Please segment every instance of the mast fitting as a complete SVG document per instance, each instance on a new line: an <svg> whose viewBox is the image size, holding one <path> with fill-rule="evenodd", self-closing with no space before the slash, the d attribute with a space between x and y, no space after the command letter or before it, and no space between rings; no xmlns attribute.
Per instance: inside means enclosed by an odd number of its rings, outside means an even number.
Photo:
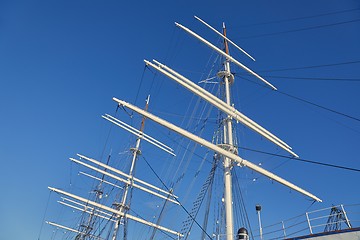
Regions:
<svg viewBox="0 0 360 240"><path fill-rule="evenodd" d="M228 79L228 81L231 86L234 82L234 75L228 71L219 71L217 74L218 77L222 79L224 79L226 76Z"/></svg>

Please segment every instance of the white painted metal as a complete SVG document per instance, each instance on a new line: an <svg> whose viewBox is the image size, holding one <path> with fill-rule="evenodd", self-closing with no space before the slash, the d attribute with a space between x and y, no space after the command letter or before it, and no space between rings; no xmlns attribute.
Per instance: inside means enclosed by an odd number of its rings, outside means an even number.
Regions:
<svg viewBox="0 0 360 240"><path fill-rule="evenodd" d="M91 211L87 210L87 207L86 206L83 208L78 207L62 201L58 201L58 203L59 203L66 206L80 211L85 212L89 214L91 214L98 217L114 222L116 222L115 220L105 216L95 213L94 213Z"/></svg>
<svg viewBox="0 0 360 240"><path fill-rule="evenodd" d="M146 64L152 67L192 92L207 101L211 104L232 117L243 124L264 137L275 144L291 154L296 157L298 157L298 155L292 151L290 146L270 132L237 110L232 106L227 105L226 103L209 92L202 88L183 76L166 66L154 60L159 66L157 66L150 62L146 60L144 60Z"/></svg>
<svg viewBox="0 0 360 240"><path fill-rule="evenodd" d="M177 133L183 136L192 140L193 141L210 149L235 161L241 165L246 166L255 171L270 178L271 179L280 183L311 198L319 202L323 201L311 193L310 193L305 190L270 172L248 161L243 159L239 156L236 155L230 152L225 150L218 146L209 142L204 139L197 136L166 121L135 106L131 104L116 98L112 99L117 102L117 103L134 111L154 121L163 126L168 128Z"/></svg>
<svg viewBox="0 0 360 240"><path fill-rule="evenodd" d="M85 172L81 172L81 170L79 173L88 177L95 179L99 181L115 187L120 189L124 189L122 187L107 181L102 179L86 173Z"/></svg>
<svg viewBox="0 0 360 240"><path fill-rule="evenodd" d="M343 213L344 213L344 218L345 216L347 226L350 228L352 227L347 215L347 213L345 211L343 204L340 205Z"/></svg>
<svg viewBox="0 0 360 240"><path fill-rule="evenodd" d="M127 127L128 125L120 121L121 120L116 121L112 119L107 116L102 116L102 118L103 118L126 130L135 135L139 137L161 149L174 156L177 156L171 151L173 151L171 148L165 145L168 148L172 150L165 149L167 148L161 146L153 141L147 138L144 134L138 133L131 129ZM122 125L123 124L125 125Z"/></svg>
<svg viewBox="0 0 360 240"><path fill-rule="evenodd" d="M251 59L254 61L256 60L248 53L244 50L229 39L225 36L210 25L203 20L196 16L193 17L196 19L212 30L227 41L242 52L246 55Z"/></svg>
<svg viewBox="0 0 360 240"><path fill-rule="evenodd" d="M76 154L82 159L84 159L95 164L114 172L127 178L131 177L127 174L117 169L103 163L91 158L85 156L80 154ZM133 178L132 180L139 183L151 188L155 190L163 193L167 195L169 195L173 198L177 198L179 197L162 189L148 183L144 181L134 177Z"/></svg>
<svg viewBox="0 0 360 240"><path fill-rule="evenodd" d="M170 147L154 138L142 132L128 124L127 124L116 118L108 114L105 114L106 117L111 118L111 119L120 123L140 134L140 135L145 137L153 141L167 149L173 152L174 150Z"/></svg>
<svg viewBox="0 0 360 240"><path fill-rule="evenodd" d="M69 202L85 208L86 207L88 209L92 210L94 209L95 211L104 215L108 215L106 216L110 217L114 215L107 212L102 211L99 209L94 208L88 205L83 204L81 203L68 198L62 197L60 198L64 201L62 202Z"/></svg>
<svg viewBox="0 0 360 240"><path fill-rule="evenodd" d="M233 214L233 209L232 186L232 177L231 173L232 165L232 159L228 157L224 157L224 183L225 187L224 192L226 217L226 230L227 240L233 240L234 233ZM229 81L230 71L230 66L228 61L225 61L225 70L228 74L224 76L226 105L231 105L230 94L230 85ZM229 146L233 147L234 143L233 144L232 123L232 118L229 114L226 120L226 124L224 130L224 135L228 136L224 143L229 145Z"/></svg>
<svg viewBox="0 0 360 240"><path fill-rule="evenodd" d="M122 197L120 207L118 210L124 215L127 211L126 206L128 202L128 198L129 192L133 190L132 189L134 186L134 178L133 174L138 156L140 144L143 137L144 124L145 118L143 117L140 129L140 131L137 130L140 134L136 141L136 145L134 150L132 151L133 155L132 161L130 167L128 180L130 183L125 185L125 189L123 194ZM119 226L121 222L121 214L119 214L115 217L117 217L117 222L114 227L113 235L112 240L116 240L118 231L119 230ZM125 225L124 232L124 240L127 240L127 236L126 232L127 230ZM147 110L150 96L147 97L146 103L145 110Z"/></svg>
<svg viewBox="0 0 360 240"><path fill-rule="evenodd" d="M206 40L189 29L180 24L175 22L176 26L180 27L182 29L187 32L191 35L198 39L202 42L209 46L211 48L218 52L220 54L224 56L229 60L242 68L248 72L262 81L269 86L274 90L277 90L277 88L270 83L259 75L241 63L231 56L227 54L220 49L215 46Z"/></svg>
<svg viewBox="0 0 360 240"><path fill-rule="evenodd" d="M108 118L104 116L101 116L105 119L126 130L135 135L139 137L161 149L174 156L177 156L174 153L162 147L150 140L140 134L137 133L133 131L128 128L127 128L119 123L114 121L114 120Z"/></svg>
<svg viewBox="0 0 360 240"><path fill-rule="evenodd" d="M171 198L171 194L168 193L168 196L164 196L158 193L141 186L137 184L133 183L129 180L124 179L100 169L90 165L82 162L73 158L70 158L70 160L74 162L84 166L88 168L96 171L103 174L122 182L126 184L131 184L132 186L137 188L145 192L149 193L153 195L169 201L179 205L179 203Z"/></svg>
<svg viewBox="0 0 360 240"><path fill-rule="evenodd" d="M46 223L53 226L64 229L65 230L81 234L81 232L75 229L71 228L55 223L47 221L44 223ZM88 235L91 237L97 239L102 239L102 238L92 235Z"/></svg>
<svg viewBox="0 0 360 240"><path fill-rule="evenodd" d="M64 191L56 188L48 187L49 190L53 191L58 193L86 203L91 205L95 207L97 207L115 214L119 214L122 216L135 221L142 223L151 227L157 228L157 229L165 231L178 236L182 236L181 234L177 232L172 230L153 223L128 214L124 214L120 212L119 211L104 205L95 202Z"/></svg>
<svg viewBox="0 0 360 240"><path fill-rule="evenodd" d="M247 125L247 124L251 125L248 127L253 128L251 127L257 128L262 131L266 133L278 141L283 145L290 149L292 148L283 141L274 135L264 128L262 127L252 120L244 115L232 106L225 103L225 102L206 90L196 84L190 80L180 74L169 67L155 60L153 60L159 67L164 69L178 78L182 81L187 85L192 87L195 91L196 92L200 92L204 95L215 101L217 103L223 106L230 111L224 113L230 114L236 120L242 122ZM198 96L202 97L202 94Z"/></svg>
<svg viewBox="0 0 360 240"><path fill-rule="evenodd" d="M260 211L257 211L258 219L259 228L260 238L262 240L263 238L263 231L261 221Z"/></svg>

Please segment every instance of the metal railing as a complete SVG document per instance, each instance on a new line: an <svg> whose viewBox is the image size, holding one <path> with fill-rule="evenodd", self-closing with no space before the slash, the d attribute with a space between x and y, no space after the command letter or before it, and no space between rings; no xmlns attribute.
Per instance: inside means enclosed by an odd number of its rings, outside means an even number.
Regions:
<svg viewBox="0 0 360 240"><path fill-rule="evenodd" d="M360 204L344 205L339 205L312 211L306 213L274 224L262 227L262 239L266 240L285 239L305 235L319 233L351 228L360 226ZM260 234L259 231L254 233L254 239L260 239Z"/></svg>

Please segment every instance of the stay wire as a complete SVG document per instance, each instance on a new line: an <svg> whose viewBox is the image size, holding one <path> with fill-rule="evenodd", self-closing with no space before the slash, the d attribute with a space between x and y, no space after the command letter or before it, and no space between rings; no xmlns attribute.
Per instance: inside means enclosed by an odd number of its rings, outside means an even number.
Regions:
<svg viewBox="0 0 360 240"><path fill-rule="evenodd" d="M338 165L331 164L304 159L300 158L296 158L288 156L277 154L267 152L259 150L257 150L239 146L239 148L243 149L244 150L255 152L268 155L284 158L292 159L293 160L298 161L315 164L330 167L337 168L351 171L360 172L360 169L347 167Z"/></svg>
<svg viewBox="0 0 360 240"><path fill-rule="evenodd" d="M350 9L338 11L325 13L310 16L298 17L292 18L280 20L270 21L266 22L243 25L245 27L249 27L262 25L266 25L279 23L295 21L300 20L306 19L315 18L326 16L333 15L350 12L356 11L360 10L360 8L356 8L354 9Z"/></svg>
<svg viewBox="0 0 360 240"><path fill-rule="evenodd" d="M278 72L282 71L299 70L308 69L324 67L328 67L344 65L355 64L360 63L360 60L353 60L355 61L350 61L335 63L328 64L314 65L299 67L286 68L280 69L278 69L262 70L256 72Z"/></svg>
<svg viewBox="0 0 360 240"><path fill-rule="evenodd" d="M201 225L194 219L188 211L182 204L178 199L175 199L175 201L177 201L181 207L196 224L207 236L210 240L211 239L213 238L207 233L205 229L203 229ZM145 162L151 170L161 183L166 189L166 190L170 192L170 190L167 186L162 180L160 177L151 166L147 160L146 160L144 156L142 156Z"/></svg>
<svg viewBox="0 0 360 240"><path fill-rule="evenodd" d="M277 32L264 34L255 35L244 37L239 38L242 39L247 39L263 37L272 36L277 35L290 33L302 31L317 29L322 28L331 27L335 26L340 25L357 22L360 21L360 19L355 19L353 20L352 20L340 22L329 24L314 26L303 28L290 30Z"/></svg>
<svg viewBox="0 0 360 240"><path fill-rule="evenodd" d="M306 100L289 94L278 90L279 93L287 96L298 100L309 104L317 107L334 113L340 115L354 120L360 122L360 119L340 112L326 107L320 105Z"/></svg>
<svg viewBox="0 0 360 240"><path fill-rule="evenodd" d="M49 194L45 209L45 211L43 217L41 226L40 231L38 236L38 240L40 240L40 238L42 231L45 220L46 215L50 199L52 192L51 190L49 193Z"/></svg>
<svg viewBox="0 0 360 240"><path fill-rule="evenodd" d="M141 89L144 77L144 76L147 66L145 65L143 70L141 78L138 89L136 95L135 100L134 102L136 106L137 101L139 96L140 90Z"/></svg>
<svg viewBox="0 0 360 240"><path fill-rule="evenodd" d="M331 112L342 116L345 117L349 118L356 121L360 122L360 118L354 117L344 113L328 108L315 103L309 101L295 96L289 94L281 91L280 90L276 90L276 92L284 95L295 99L306 103L317 107ZM265 88L269 88L266 86L264 86L258 83L245 78L243 78L243 79L258 85L263 87Z"/></svg>
<svg viewBox="0 0 360 240"><path fill-rule="evenodd" d="M303 77L285 76L279 76L263 75L263 77L272 78L284 79L301 80L306 80L323 81L338 81L355 82L360 82L360 78L338 78L320 77Z"/></svg>

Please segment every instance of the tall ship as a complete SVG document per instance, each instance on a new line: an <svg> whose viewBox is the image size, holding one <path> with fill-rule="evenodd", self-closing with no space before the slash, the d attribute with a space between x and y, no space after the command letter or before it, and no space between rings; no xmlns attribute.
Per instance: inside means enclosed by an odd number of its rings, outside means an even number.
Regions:
<svg viewBox="0 0 360 240"><path fill-rule="evenodd" d="M185 34L207 47L211 54L208 74L200 81L196 82L186 77L180 70L176 70L158 60L144 60L146 70L153 74L153 79L151 84L168 93L169 99L161 99L167 107L163 112L152 112L152 100L155 95L141 96L145 101L136 105L118 96L113 97L113 103L116 108L113 114L105 113L102 117L110 126L109 134L114 142L126 142L125 147L115 148L105 145L102 156L91 156L85 153L79 153L70 158L73 170L77 172L76 181L69 188L49 187L52 197L57 199L57 207L58 215L46 213L45 229L52 229L49 235L41 234L39 239L74 239L78 240L97 239L125 240L146 239L207 239L220 240L259 239L263 240L278 239L332 239L351 240L360 239L360 229L352 219L356 219L360 205L337 205L329 206L269 225L264 224L261 217L262 209L261 201L250 209L246 202L247 187L242 184L244 169L250 170L254 181L259 178L267 179L275 184L287 189L311 204L323 202L321 198L307 189L312 187L289 181L256 163L254 159L245 159L239 149L241 132L245 128L277 148L279 153L285 154L294 159L298 158L296 151L286 142L256 121L247 116L234 104L233 88L241 78L235 79L233 69L237 68L256 83L273 91L277 91L277 87L233 56L240 54L254 62L255 58L228 38L225 23L219 31L200 18L195 16L201 26L219 38L218 44L212 43L187 27L179 23L174 23ZM178 100L180 105L190 105L182 112L176 113L176 95L171 93L181 90L188 92ZM256 216L249 217L250 212L256 212ZM265 194L261 198L272 198ZM271 190L275 196L276 190Z"/></svg>

